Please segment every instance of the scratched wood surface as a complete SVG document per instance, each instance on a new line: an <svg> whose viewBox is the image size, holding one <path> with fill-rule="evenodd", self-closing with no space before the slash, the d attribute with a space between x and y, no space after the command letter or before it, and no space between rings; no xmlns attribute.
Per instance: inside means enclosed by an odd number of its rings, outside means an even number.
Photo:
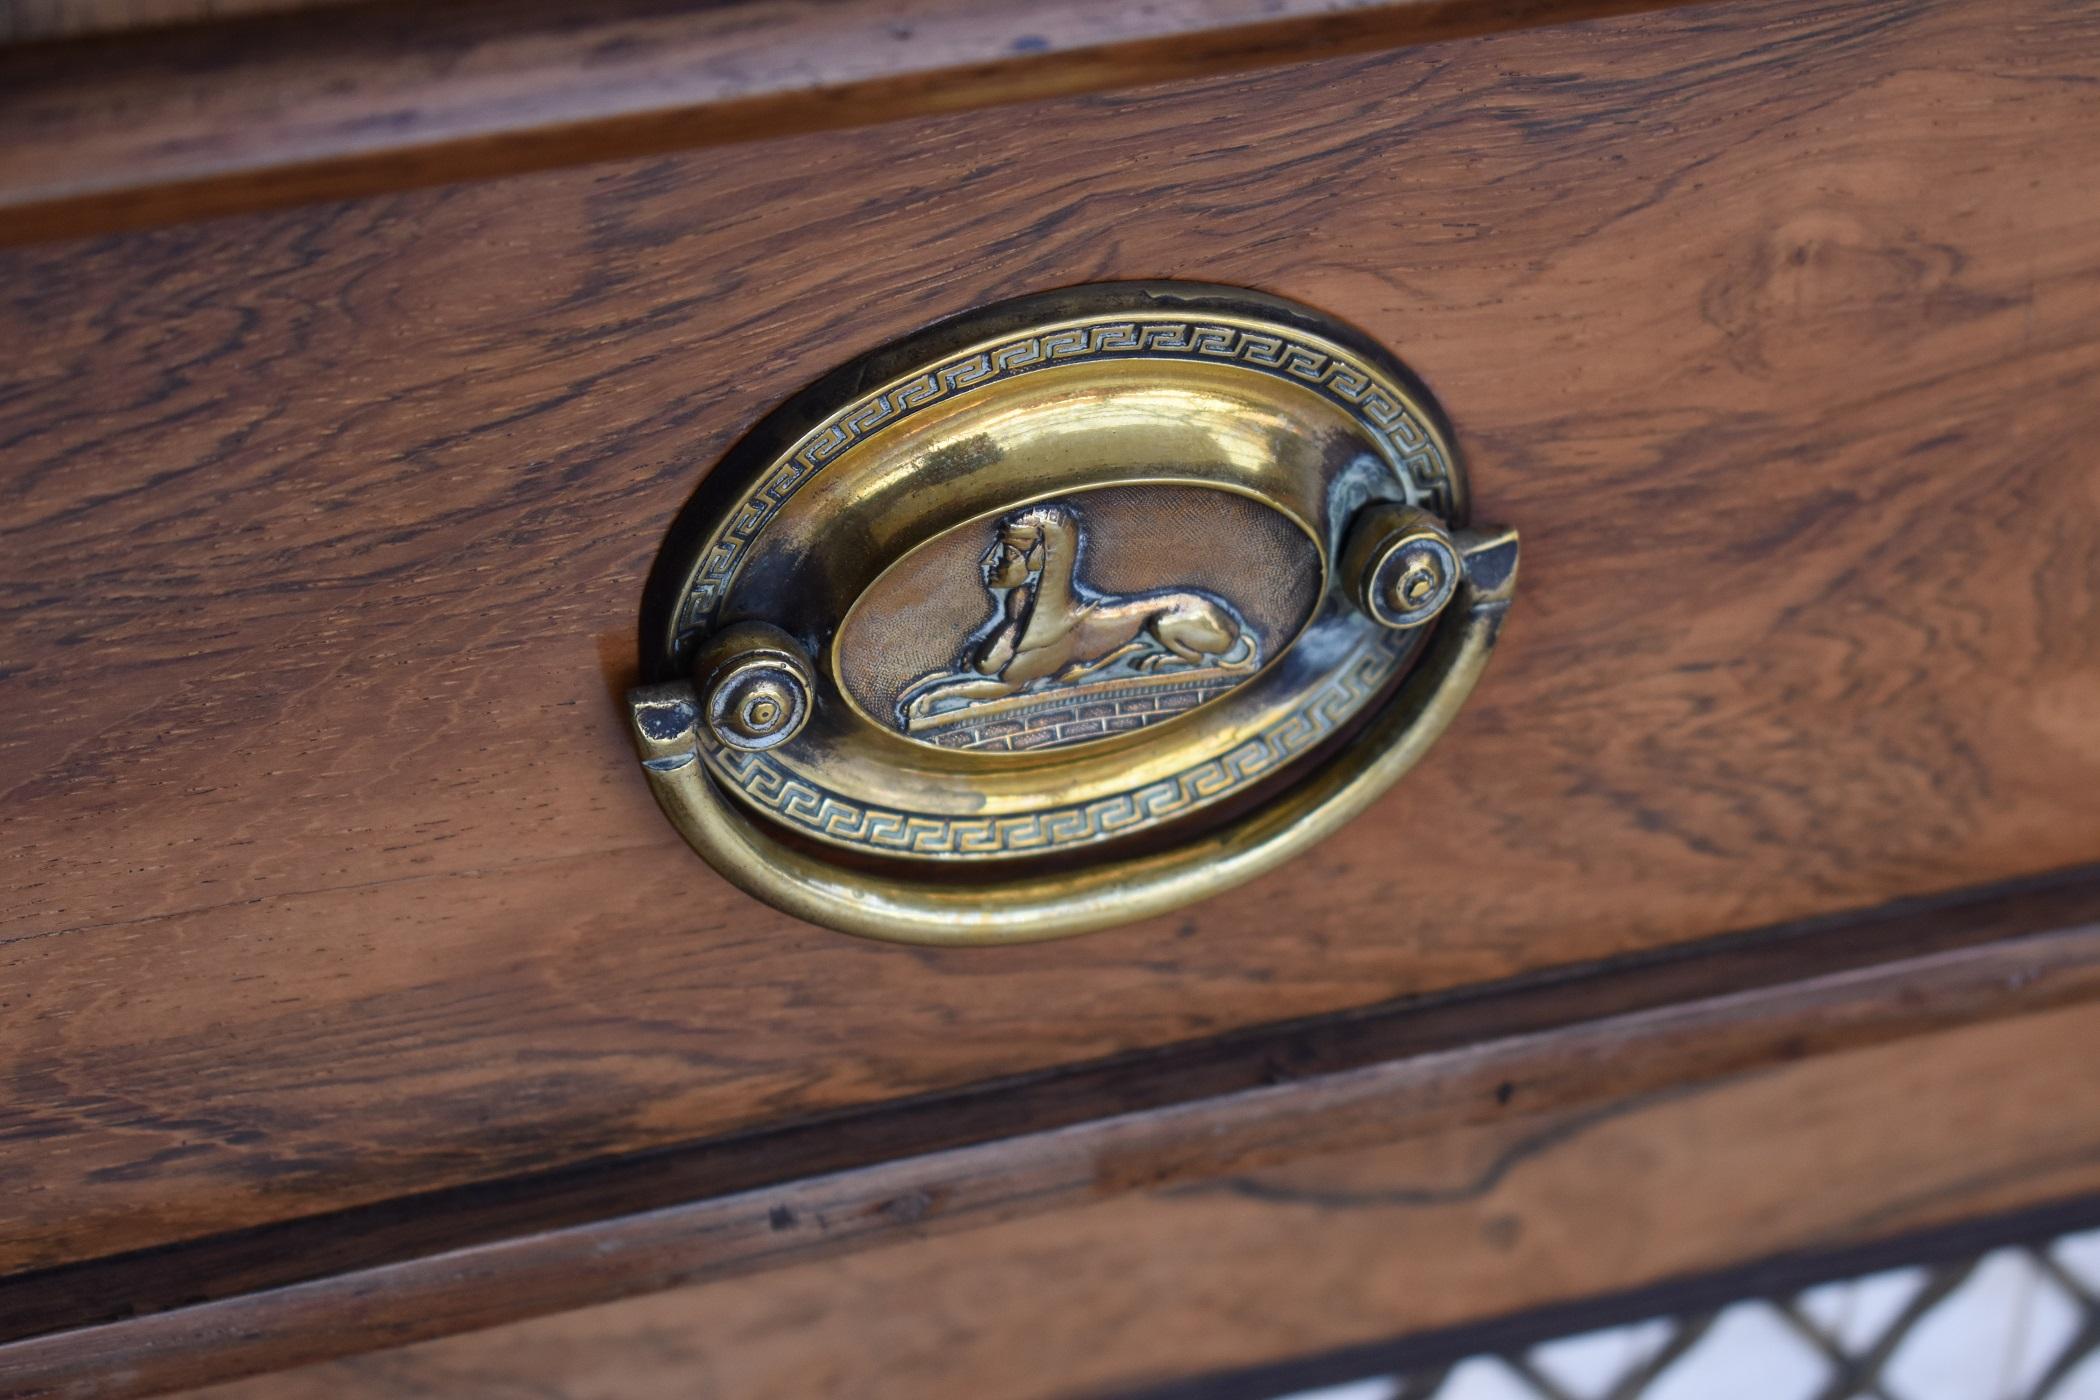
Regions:
<svg viewBox="0 0 2100 1400"><path fill-rule="evenodd" d="M2064 1109L2100 1096L2100 1009L2085 1007L1807 1062L1690 1091L1664 1091L1378 1150L1346 1154L695 1289L682 1290L191 1393L199 1400L381 1400L470 1395L488 1400L631 1400L969 1397L996 1400L1123 1394L1209 1371L1274 1363L1727 1268L1798 1250L1828 1251L2100 1190L2100 1120Z"/></svg>
<svg viewBox="0 0 2100 1400"><path fill-rule="evenodd" d="M42 40L220 20L237 16L324 8L356 2L352 0L0 0L0 41Z"/></svg>
<svg viewBox="0 0 2100 1400"><path fill-rule="evenodd" d="M747 1273L1311 1157L1679 1090L1776 1064L2090 1000L2100 993L2100 884L2091 875L1704 945L1676 956L1281 1026L939 1096L525 1178L494 1180L38 1273L0 1277L0 1396L132 1397L505 1323L657 1289Z"/></svg>
<svg viewBox="0 0 2100 1400"><path fill-rule="evenodd" d="M0 1067L0 1269L39 1266L822 1111L2100 857L2100 474L2091 445L2100 426L2100 12L2069 0L1765 1L1459 42L1240 78L584 169L0 254L8 380L0 397L0 657ZM945 953L866 946L778 918L728 889L677 843L634 772L614 701L633 664L633 607L659 531L710 461L762 408L853 351L997 296L1088 279L1175 276L1247 283L1333 309L1394 346L1441 397L1472 460L1479 515L1526 530L1526 580L1495 665L1439 750L1374 812L1288 870L1177 918L1042 948Z"/></svg>
<svg viewBox="0 0 2100 1400"><path fill-rule="evenodd" d="M1139 5L1110 0L715 0L395 0L338 9L324 0L237 0L321 12L205 25L135 43L36 44L0 50L0 245L569 165L586 160L631 157L1265 67L1302 60L1696 2L1692 0L1188 0ZM122 6L89 0L83 20L119 22ZM7 34L6 0L0 0L0 44Z"/></svg>

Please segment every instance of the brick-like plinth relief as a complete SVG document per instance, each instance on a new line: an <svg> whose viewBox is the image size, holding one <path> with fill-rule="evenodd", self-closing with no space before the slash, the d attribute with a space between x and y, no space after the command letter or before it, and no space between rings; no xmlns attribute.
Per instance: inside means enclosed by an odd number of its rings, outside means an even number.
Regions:
<svg viewBox="0 0 2100 1400"><path fill-rule="evenodd" d="M1096 689L1077 699L1067 694L1015 697L982 705L949 717L949 723L926 727L916 736L944 748L989 752L1018 752L1059 746L1134 731L1189 710L1234 688L1244 677L1242 673L1208 670L1159 676Z"/></svg>

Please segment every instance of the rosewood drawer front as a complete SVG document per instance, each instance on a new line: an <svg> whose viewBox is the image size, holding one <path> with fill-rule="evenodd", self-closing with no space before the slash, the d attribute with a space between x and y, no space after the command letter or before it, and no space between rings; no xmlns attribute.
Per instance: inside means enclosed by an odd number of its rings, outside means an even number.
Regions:
<svg viewBox="0 0 2100 1400"><path fill-rule="evenodd" d="M0 121L29 136L0 158L0 618L0 1069L0 1393L150 1393L997 1217L1554 1113L2088 996L2100 825L2100 12L2071 0L1753 0L1701 5L1361 5L1338 13L1107 19L1073 2L1020 21L954 0L913 17L935 50L892 36L859 7L565 10L506 20L467 0L425 12L349 9L0 46ZM710 680L649 586L730 486L763 494L751 430L831 372L1027 299L1135 283L1292 308L1405 380L1465 484L1406 523L1451 548L1451 603L1397 654L1433 657L1492 603L1494 659L1386 734L1385 689L1350 720L1391 747L1317 750L1245 805L1005 874L944 855L907 867L783 826L738 867L698 826L770 820L711 780L643 760L711 754ZM797 507L809 539L750 576L793 648L763 656L830 707L790 728L830 763L842 714L915 773L933 806L1007 801L981 773L1084 777L1225 739L1267 684L1269 611L1382 637L1341 514L1310 545L1276 525L1277 579L1318 577L1317 602L1209 569L1206 550L1283 497L1185 503L1189 471L1146 461L1110 477L1027 475L902 534L839 495ZM971 763L926 736L1099 666L1223 677L1203 708L1103 746ZM1176 650L1151 621L1032 680L992 653L1012 585L992 577L1068 528L1080 601L1172 597L1216 637ZM896 561L949 558L968 606L936 639L870 631L865 672L837 671L855 598L937 592ZM1522 582L1505 614L1478 553L1496 528L1522 531ZM1236 844L1269 815L1350 797L1257 861ZM2075 1175L1951 1208L1945 1219L2093 1189ZM1569 1289L1748 1257L1740 1238ZM685 728L654 735L630 692L680 686ZM966 939L1032 879L1040 922ZM574 47L639 65L617 104ZM1114 903L1160 869L1182 859L1172 897ZM839 593L822 631L794 621L821 588Z"/></svg>

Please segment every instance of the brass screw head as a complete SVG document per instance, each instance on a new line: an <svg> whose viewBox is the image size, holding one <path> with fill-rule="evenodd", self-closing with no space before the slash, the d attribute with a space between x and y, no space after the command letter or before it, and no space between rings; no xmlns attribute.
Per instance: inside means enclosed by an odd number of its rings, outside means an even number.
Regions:
<svg viewBox="0 0 2100 1400"><path fill-rule="evenodd" d="M794 702L786 681L777 673L764 672L741 678L725 721L738 737L750 741L762 740L778 732L791 712Z"/></svg>
<svg viewBox="0 0 2100 1400"><path fill-rule="evenodd" d="M723 637L702 682L703 707L712 735L725 746L748 751L770 749L793 738L809 715L812 693L809 671L797 648L772 634L775 629L738 628Z"/></svg>
<svg viewBox="0 0 2100 1400"><path fill-rule="evenodd" d="M1403 552L1393 568L1396 575L1392 581L1387 602L1394 613L1405 613L1420 609L1441 587L1444 575L1439 551L1419 545L1409 545Z"/></svg>
<svg viewBox="0 0 2100 1400"><path fill-rule="evenodd" d="M1390 502L1370 506L1356 519L1344 565L1355 574L1359 607L1381 626L1409 630L1434 620L1453 599L1464 571L1455 543L1440 519L1418 508Z"/></svg>

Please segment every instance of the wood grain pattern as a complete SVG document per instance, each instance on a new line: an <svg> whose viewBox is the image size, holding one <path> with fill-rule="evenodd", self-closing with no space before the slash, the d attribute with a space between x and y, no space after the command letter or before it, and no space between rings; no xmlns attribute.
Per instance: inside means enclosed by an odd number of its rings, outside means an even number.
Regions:
<svg viewBox="0 0 2100 1400"><path fill-rule="evenodd" d="M2100 885L2088 880L1725 947L1705 954L1305 1027L931 1101L545 1179L487 1183L449 1198L417 1199L0 1281L0 1397L136 1393L465 1330L676 1284L772 1268L930 1232L961 1228L1302 1158L1689 1086L1750 1068L2100 996ZM2078 921L2023 937L2003 936L2016 920Z"/></svg>
<svg viewBox="0 0 2100 1400"><path fill-rule="evenodd" d="M354 3L358 0L0 0L0 42L37 41L213 21L264 13L282 13Z"/></svg>
<svg viewBox="0 0 2100 1400"><path fill-rule="evenodd" d="M1827 1251L2100 1189L2100 1120L2064 1109L2100 1097L2100 1010L2086 1007L1806 1062L1701 1088L1672 1089L1223 1179L583 1311L213 1389L197 1400L379 1400L470 1395L490 1400L770 1400L970 1397L985 1400L1122 1394L1211 1370L1261 1365L1728 1268L1796 1251Z"/></svg>
<svg viewBox="0 0 2100 1400"><path fill-rule="evenodd" d="M2100 13L2066 0L1768 2L1468 41L1245 78L580 170L0 254L9 377L2 393L0 864L1 1265L34 1268L758 1126L1898 897L2082 863L2100 856L2100 566L2100 209L2090 197L2100 153ZM1256 285L1346 314L1421 371L1460 427L1483 515L1526 531L1526 584L1493 667L1451 735L1381 807L1295 867L1181 918L1043 948L947 953L871 947L789 923L730 892L678 844L634 773L612 698L631 667L633 608L658 533L708 463L756 413L822 367L938 316L1019 290L1118 276L1191 276Z"/></svg>
<svg viewBox="0 0 2100 1400"><path fill-rule="evenodd" d="M977 108L1637 10L1693 0L1188 0L1136 6L1117 0L1039 0L1024 7L987 0L760 0L697 6L682 0L454 1L373 6L110 43L0 53L0 124L13 138L0 151L0 242L68 236L325 198L335 198Z"/></svg>

